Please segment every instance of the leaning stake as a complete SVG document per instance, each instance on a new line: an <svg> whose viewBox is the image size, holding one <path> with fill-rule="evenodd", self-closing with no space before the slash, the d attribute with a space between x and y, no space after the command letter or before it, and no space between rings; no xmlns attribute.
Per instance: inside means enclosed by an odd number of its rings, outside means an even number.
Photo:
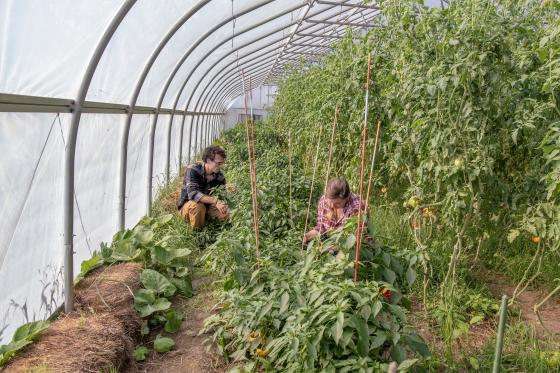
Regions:
<svg viewBox="0 0 560 373"><path fill-rule="evenodd" d="M244 72L243 69L241 73L244 96L245 121L246 135L249 162L249 166L251 185L251 189L253 212L253 220L255 232L255 238L256 240L258 228L257 225L255 209L256 205L256 198L254 186L253 181L253 167L251 145L250 137L249 132L249 125L247 107L247 92L245 88ZM256 245L256 254L257 260L259 257L259 249Z"/></svg>
<svg viewBox="0 0 560 373"><path fill-rule="evenodd" d="M499 323L494 361L492 373L498 373L500 370L501 361L501 357L503 345L504 334L506 325L507 305L507 296L503 294L500 312Z"/></svg>
<svg viewBox="0 0 560 373"><path fill-rule="evenodd" d="M363 137L361 159L360 188L360 197L358 211L358 222L356 238L355 266L354 275L354 285L357 286L357 277L358 273L359 257L361 238L361 226L363 195L363 182L364 178L365 158L365 149L367 137L368 106L369 93L370 73L371 57L371 53L368 53L368 60L367 71L366 90L364 116Z"/></svg>

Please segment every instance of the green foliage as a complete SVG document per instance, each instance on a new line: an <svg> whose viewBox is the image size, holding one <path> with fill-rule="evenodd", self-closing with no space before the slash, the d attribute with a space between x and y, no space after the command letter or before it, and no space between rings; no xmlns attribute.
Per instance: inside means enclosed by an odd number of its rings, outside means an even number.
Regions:
<svg viewBox="0 0 560 373"><path fill-rule="evenodd" d="M78 275L74 281L74 285L75 285L81 281L88 273L95 269L100 267L103 263L101 255L94 255L93 257L87 260L84 260L81 264L81 271Z"/></svg>
<svg viewBox="0 0 560 373"><path fill-rule="evenodd" d="M153 346L154 346L154 350L159 353L164 353L169 351L175 347L175 342L171 339L167 337L161 337L161 335L158 335L154 341Z"/></svg>
<svg viewBox="0 0 560 373"><path fill-rule="evenodd" d="M266 121L256 128L257 180L259 200L260 258L256 259L251 204L250 186L244 172L248 172L245 146L242 128L235 128L224 135L223 140L228 152L228 167L235 166L225 177L236 187L229 197L233 220L218 236L202 257L208 268L223 275L221 295L222 311L205 322L205 330L211 331L221 353L228 359L241 360L248 359L270 370L285 371L357 371L361 369L386 370L386 361L390 358L403 362L411 355L426 356L430 354L425 344L406 322L406 309L401 305L410 303L403 295L414 281L417 256L415 252L394 249L382 243L376 244L368 238L361 249L359 278L357 288L352 281L357 220L349 218L341 229L331 233L325 241L315 241L310 244L305 255L301 256L301 241L311 183L309 177L302 174L302 169L295 166L290 180L286 180L287 141ZM322 189L320 184L314 191L312 201L317 200ZM302 164L301 158L293 158L294 165ZM405 369L413 360L404 363ZM391 296L383 296L390 290Z"/></svg>
<svg viewBox="0 0 560 373"><path fill-rule="evenodd" d="M447 241L448 251L459 239L463 247L476 246L480 238L502 240L512 228L520 238L538 234L557 256L560 233L558 214L560 183L559 109L560 53L559 42L560 28L558 2L553 1L541 6L539 2L456 0L444 9L426 7L415 1L381 1L383 17L378 18L379 27L372 27L363 41L344 38L323 63L307 70L294 71L281 85L273 110L272 121L295 137L293 151L297 158L308 159L311 147L316 144L320 126L324 126L322 145L326 147L335 104L339 105L338 123L344 123L344 130L335 134L334 155L331 171L344 174L356 187L359 176L361 130L363 125L365 73L368 53L372 52L372 78L368 111L372 123L379 119L382 124L381 152L373 180L378 187L389 187L388 202L404 203L409 209L402 214L408 221L422 218L422 208L433 209L433 217L415 225L419 241L430 249L435 240ZM319 175L325 176L328 151L320 152ZM493 255L494 244L483 245L483 255ZM543 273L549 284L557 277L552 270ZM367 148L372 150L374 138L370 135Z"/></svg>
<svg viewBox="0 0 560 373"><path fill-rule="evenodd" d="M5 345L0 345L0 366L6 364L11 357L20 350L31 343L36 337L47 329L50 323L47 321L37 321L25 324L16 329L12 338L11 342Z"/></svg>
<svg viewBox="0 0 560 373"><path fill-rule="evenodd" d="M134 351L133 354L134 360L138 362L143 361L146 359L146 355L148 354L149 350L144 346L137 346Z"/></svg>
<svg viewBox="0 0 560 373"><path fill-rule="evenodd" d="M169 333L176 333L179 329L181 325L183 320L183 316L181 312L175 310L171 310L165 313L165 315L166 321L164 326L164 330Z"/></svg>

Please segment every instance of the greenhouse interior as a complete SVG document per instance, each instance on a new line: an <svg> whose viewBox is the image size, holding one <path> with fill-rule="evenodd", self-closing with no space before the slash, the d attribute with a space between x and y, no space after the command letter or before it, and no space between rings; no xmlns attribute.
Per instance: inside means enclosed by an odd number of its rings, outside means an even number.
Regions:
<svg viewBox="0 0 560 373"><path fill-rule="evenodd" d="M0 190L0 372L74 372L560 372L560 0L95 0L0 0L0 24Z"/></svg>

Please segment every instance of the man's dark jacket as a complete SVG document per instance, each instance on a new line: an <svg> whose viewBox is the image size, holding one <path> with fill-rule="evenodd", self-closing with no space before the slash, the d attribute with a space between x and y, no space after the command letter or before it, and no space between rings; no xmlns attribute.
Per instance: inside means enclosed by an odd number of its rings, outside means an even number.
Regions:
<svg viewBox="0 0 560 373"><path fill-rule="evenodd" d="M210 181L206 174L203 163L198 163L191 165L187 168L183 182L181 197L178 204L179 211L187 201L191 200L198 202L203 195L208 195L211 189L221 185L225 185L225 177L221 171L213 175Z"/></svg>

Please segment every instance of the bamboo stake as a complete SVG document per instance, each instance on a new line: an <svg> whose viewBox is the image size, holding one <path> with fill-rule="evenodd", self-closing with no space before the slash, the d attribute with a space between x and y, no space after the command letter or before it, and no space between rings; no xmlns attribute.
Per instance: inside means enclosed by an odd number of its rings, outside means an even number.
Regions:
<svg viewBox="0 0 560 373"><path fill-rule="evenodd" d="M252 177L253 173L253 167L251 153L251 145L249 133L249 124L247 108L247 94L245 88L245 81L244 72L242 69L242 82L244 94L244 100L245 122L246 136L248 153L249 161L249 165L251 181L251 190L253 210L253 219L255 231L255 238L257 234L256 216L255 213L255 194L253 186L253 181ZM256 253L258 259L259 257L259 250L257 246Z"/></svg>
<svg viewBox="0 0 560 373"><path fill-rule="evenodd" d="M258 201L257 178L257 169L255 149L254 121L253 111L252 90L252 79L250 76L249 81L249 91L251 114L251 120L252 142L253 173L252 175L253 181L253 186L255 198L254 204L255 204L254 210L255 218L255 239L256 243L257 259L260 255L259 250L259 237L260 233L259 226L259 213L258 208L259 206Z"/></svg>
<svg viewBox="0 0 560 373"><path fill-rule="evenodd" d="M311 185L309 197L307 209L305 225L303 233L301 251L303 255L303 250L305 243L305 234L307 231L309 217L311 202L312 197L314 188L314 182L317 168L319 149L320 147L323 124L321 124L320 129L318 136L315 156L313 170Z"/></svg>
<svg viewBox="0 0 560 373"><path fill-rule="evenodd" d="M288 147L289 169L289 215L292 222L293 222L292 203L292 149L291 132L291 128L289 129L288 138Z"/></svg>
<svg viewBox="0 0 560 373"><path fill-rule="evenodd" d="M366 194L365 211L368 215L369 205L369 201L370 197L372 180L374 167L375 164L377 151L380 132L380 121L377 122L377 127L372 158L369 174L368 186ZM362 233L365 229L365 219L362 225ZM360 249L363 241L363 233L362 236L362 240L360 243Z"/></svg>
<svg viewBox="0 0 560 373"><path fill-rule="evenodd" d="M368 53L368 59L367 72L365 105L364 114L363 138L362 145L361 162L360 185L360 195L358 215L358 224L356 242L355 262L354 279L354 286L357 286L357 281L359 258L361 235L361 225L363 194L363 185L365 162L365 148L367 136L368 107L369 93L370 74L371 58L371 53Z"/></svg>
<svg viewBox="0 0 560 373"><path fill-rule="evenodd" d="M326 187L329 179L331 164L333 149L335 131L337 123L337 117L339 108L338 104L338 100L335 107L335 110L333 124L331 135L331 139L328 158L327 166L327 170L324 187L324 195L326 192Z"/></svg>

